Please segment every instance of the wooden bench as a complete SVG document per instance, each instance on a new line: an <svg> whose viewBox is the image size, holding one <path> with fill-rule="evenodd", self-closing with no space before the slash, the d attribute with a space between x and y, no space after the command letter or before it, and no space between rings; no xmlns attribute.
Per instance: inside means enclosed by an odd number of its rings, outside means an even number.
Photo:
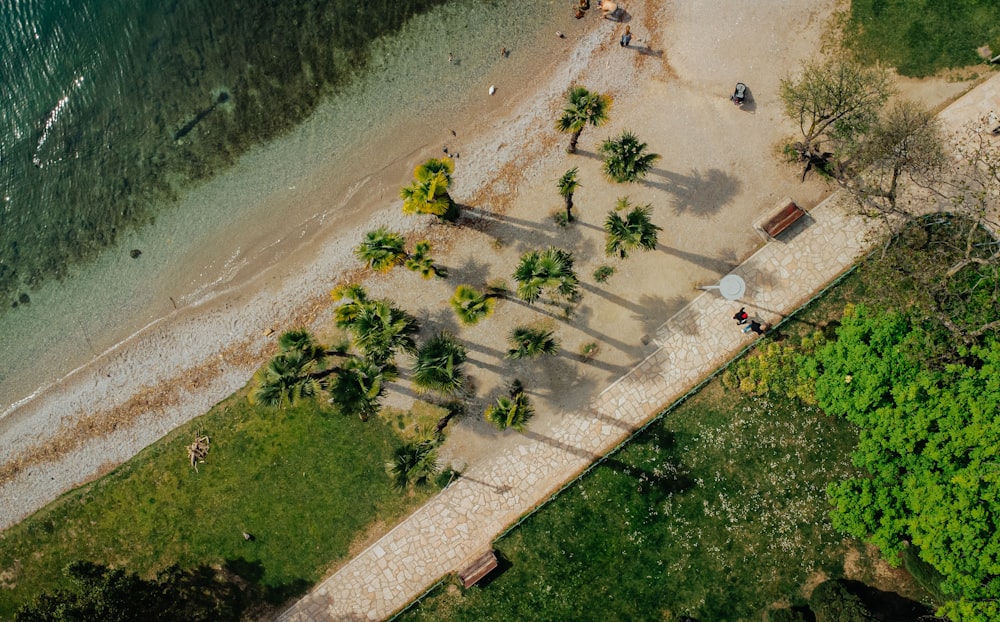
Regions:
<svg viewBox="0 0 1000 622"><path fill-rule="evenodd" d="M784 198L769 212L754 223L754 228L767 240L773 240L807 213L798 206L789 198Z"/></svg>
<svg viewBox="0 0 1000 622"><path fill-rule="evenodd" d="M467 568L458 573L458 578L462 583L464 588L469 588L478 582L499 566L495 553L491 550L476 558Z"/></svg>

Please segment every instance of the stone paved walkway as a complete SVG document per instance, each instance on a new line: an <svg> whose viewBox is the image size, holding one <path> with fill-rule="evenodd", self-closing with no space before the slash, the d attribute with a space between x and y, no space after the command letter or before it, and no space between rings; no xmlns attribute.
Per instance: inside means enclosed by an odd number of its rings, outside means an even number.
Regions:
<svg viewBox="0 0 1000 622"><path fill-rule="evenodd" d="M714 292L705 292L656 331L658 350L601 393L588 410L566 417L545 436L529 430L522 444L488 463L474 465L437 496L279 616L281 622L381 620L400 610L444 575L460 570L465 562L490 548L494 537L621 441L645 422L743 349L754 337L740 332L731 317L741 303L753 317L772 322L793 310L850 267L864 251L873 224L838 207L836 195L815 208L783 236L783 241L768 243L733 272L745 278L747 289L744 299L734 305ZM941 114L946 130L956 130L993 110L1000 113L1000 74L969 93Z"/></svg>

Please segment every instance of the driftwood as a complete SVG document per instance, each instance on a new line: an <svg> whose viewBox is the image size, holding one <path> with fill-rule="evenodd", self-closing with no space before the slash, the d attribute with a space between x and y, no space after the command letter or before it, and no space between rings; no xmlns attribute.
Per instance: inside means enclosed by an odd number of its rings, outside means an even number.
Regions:
<svg viewBox="0 0 1000 622"><path fill-rule="evenodd" d="M191 445L187 446L187 450L190 463L193 468L198 472L197 463L204 463L204 460L208 453L210 448L210 440L208 436L196 437L195 441Z"/></svg>

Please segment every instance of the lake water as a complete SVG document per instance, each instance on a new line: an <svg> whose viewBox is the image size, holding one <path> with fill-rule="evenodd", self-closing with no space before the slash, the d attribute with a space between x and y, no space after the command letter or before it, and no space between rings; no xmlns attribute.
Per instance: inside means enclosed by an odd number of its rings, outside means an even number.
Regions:
<svg viewBox="0 0 1000 622"><path fill-rule="evenodd" d="M317 163L343 163L342 174L360 178L380 162L351 162L352 150L373 131L458 113L465 93L497 68L499 46L525 47L550 25L559 3L545 0L530 6L510 0L345 0L269 2L254 0L8 0L0 12L0 413L178 305L204 294L247 260L249 231L297 225L317 216L312 205L274 214L262 198L292 187Z"/></svg>

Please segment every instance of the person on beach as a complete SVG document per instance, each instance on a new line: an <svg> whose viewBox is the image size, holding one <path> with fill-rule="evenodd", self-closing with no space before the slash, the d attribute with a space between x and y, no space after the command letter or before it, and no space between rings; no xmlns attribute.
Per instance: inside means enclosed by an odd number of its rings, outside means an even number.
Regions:
<svg viewBox="0 0 1000 622"><path fill-rule="evenodd" d="M748 315L746 311L745 312L745 307L742 307L734 314L733 319L737 321L737 325L743 325L747 323L748 319Z"/></svg>
<svg viewBox="0 0 1000 622"><path fill-rule="evenodd" d="M620 42L620 46L624 47L628 47L632 39L632 36L630 32L630 26L627 25L624 33L621 38Z"/></svg>
<svg viewBox="0 0 1000 622"><path fill-rule="evenodd" d="M602 12L602 18L606 18L610 15L617 11L618 7L616 3L609 0L602 0L599 6Z"/></svg>

